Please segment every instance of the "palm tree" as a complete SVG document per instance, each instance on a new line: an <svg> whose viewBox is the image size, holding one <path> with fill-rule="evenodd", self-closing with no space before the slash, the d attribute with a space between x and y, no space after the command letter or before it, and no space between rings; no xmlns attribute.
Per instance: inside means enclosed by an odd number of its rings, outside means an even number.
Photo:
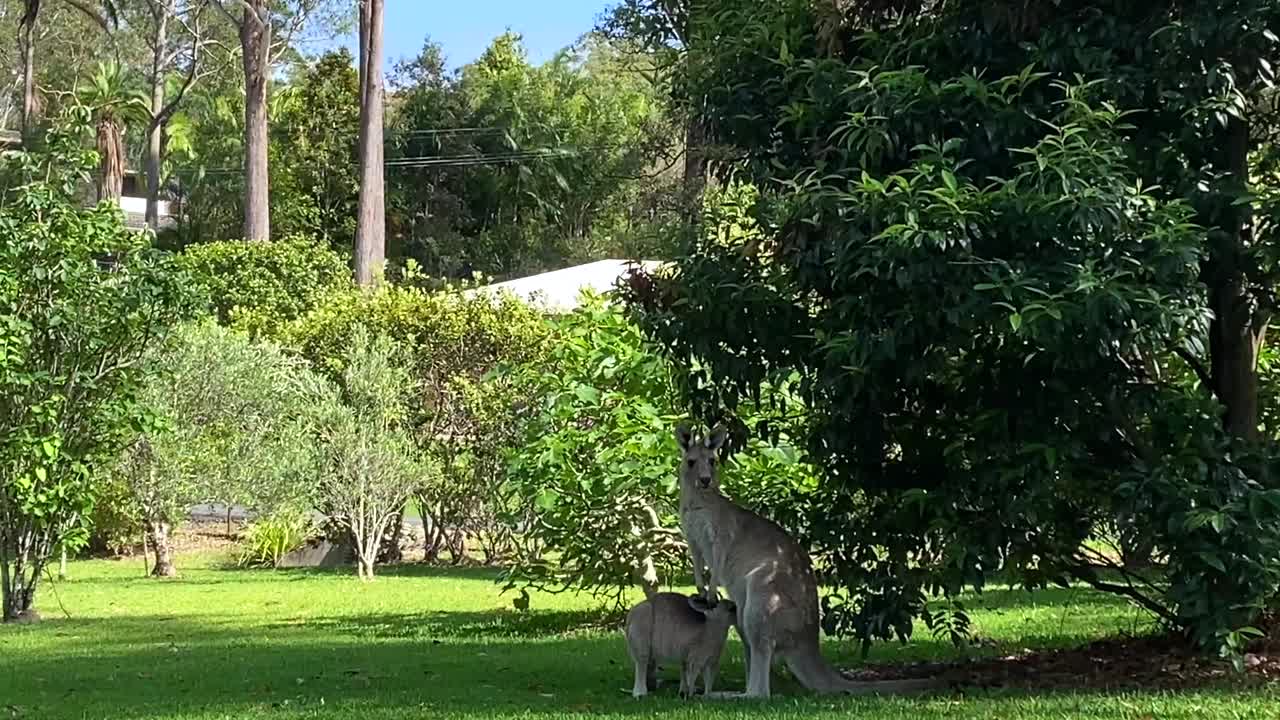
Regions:
<svg viewBox="0 0 1280 720"><path fill-rule="evenodd" d="M99 154L99 169L95 180L98 200L118 200L122 193L125 164L124 133L127 123L144 119L148 110L146 98L132 83L118 62L100 63L92 76L76 90L77 100L93 112L96 134L96 148Z"/></svg>

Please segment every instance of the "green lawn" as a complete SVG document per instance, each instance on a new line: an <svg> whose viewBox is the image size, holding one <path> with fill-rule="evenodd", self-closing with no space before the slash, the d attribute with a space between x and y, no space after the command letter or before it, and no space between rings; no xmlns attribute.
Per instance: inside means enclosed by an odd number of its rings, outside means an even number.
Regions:
<svg viewBox="0 0 1280 720"><path fill-rule="evenodd" d="M183 578L169 582L140 578L141 561L76 562L57 591L72 619L65 619L53 594L45 589L39 606L47 621L35 627L0 627L0 718L357 718L623 717L658 716L726 718L765 714L785 718L1134 718L1280 718L1280 693L1224 687L1172 693L995 693L977 691L930 699L823 699L806 696L781 670L774 676L778 696L766 704L739 701L681 702L668 688L641 702L630 698L631 671L620 632L600 629L588 597L535 595L530 613L516 614L487 571L445 571L406 566L366 586L344 573L223 570L215 559L182 557ZM997 644L985 652L1002 653L1025 647L1065 646L1144 626L1141 615L1111 600L1082 590L1046 592L1033 596L1017 591L996 591L970 601L977 630ZM921 632L911 646L877 646L872 659L906 660L955 656L956 651ZM722 673L722 690L743 687L740 646L730 645ZM856 666L857 656L828 642L827 651L842 667Z"/></svg>

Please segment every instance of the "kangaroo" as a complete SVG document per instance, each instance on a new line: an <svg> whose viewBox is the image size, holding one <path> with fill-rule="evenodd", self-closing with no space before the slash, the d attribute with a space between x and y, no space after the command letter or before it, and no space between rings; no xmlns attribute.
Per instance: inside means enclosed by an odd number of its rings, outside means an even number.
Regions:
<svg viewBox="0 0 1280 720"><path fill-rule="evenodd" d="M686 425L679 426L675 435L683 454L679 470L680 520L691 554L695 584L711 604L723 585L739 611L734 625L743 643L747 661L747 697L766 698L770 696L770 676L774 655L780 656L804 688L820 693L872 694L916 692L941 687L935 680L854 682L843 677L820 654L817 584L808 553L779 525L736 504L721 494L716 456L726 441L726 429L717 426L706 438L697 438Z"/></svg>
<svg viewBox="0 0 1280 720"><path fill-rule="evenodd" d="M662 592L640 603L630 610L626 619L626 634L629 652L634 664L635 680L632 695L637 698L645 696L650 689L656 687L655 670L658 661L679 660L681 664L680 695L687 698L695 694L698 675L702 675L705 694L710 695L730 626L736 616L736 607L728 599L712 606L701 596L690 597L673 592Z"/></svg>

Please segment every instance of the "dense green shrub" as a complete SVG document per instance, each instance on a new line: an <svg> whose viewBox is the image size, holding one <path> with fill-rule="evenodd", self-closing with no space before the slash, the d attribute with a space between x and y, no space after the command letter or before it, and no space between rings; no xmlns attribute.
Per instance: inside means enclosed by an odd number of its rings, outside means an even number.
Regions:
<svg viewBox="0 0 1280 720"><path fill-rule="evenodd" d="M155 575L170 575L175 572L170 551L170 532L184 519L191 504L213 500L242 503L270 515L276 508L297 506L307 498L318 459L312 429L316 404L329 394L323 380L310 371L302 361L285 354L279 347L207 321L185 326L166 343L152 349L146 360L146 379L139 398L152 418L145 431L132 441L120 460L117 473L130 490L130 498L143 522L156 557Z"/></svg>
<svg viewBox="0 0 1280 720"><path fill-rule="evenodd" d="M114 472L104 472L102 479L95 483L95 503L88 519L89 532L88 547L89 552L116 555L126 554L140 545L144 530L142 520L128 484Z"/></svg>
<svg viewBox="0 0 1280 720"><path fill-rule="evenodd" d="M95 158L81 149L86 117L75 117L50 133L40 153L5 153L0 171L0 579L4 621L30 615L41 571L56 548L74 550L86 540L85 520L92 514L95 482L140 419L134 400L140 374L137 365L142 351L186 311L185 280L164 255L152 249L146 236L126 230L119 209L108 204L84 210L76 194Z"/></svg>
<svg viewBox="0 0 1280 720"><path fill-rule="evenodd" d="M464 532L475 538L490 559L510 553L512 540L508 527L498 521L500 500L497 491L504 474L503 452L512 440L513 428L507 417L510 403L499 383L479 384L480 379L499 364L533 362L545 351L547 331L541 315L516 298L507 295L489 296L454 288L432 289L410 264L399 284L335 292L326 297L314 310L285 328L284 340L334 380L342 378L346 353L359 326L399 344L415 382L403 388L416 444L430 456L438 472L418 489L417 498L427 531L427 555L430 560L447 538L462 538Z"/></svg>
<svg viewBox="0 0 1280 720"><path fill-rule="evenodd" d="M284 324L306 313L328 294L351 285L351 271L345 259L324 244L300 235L273 242L220 241L189 246L178 257L178 264L192 276L194 288L205 297L219 322L248 331L252 335L272 335Z"/></svg>
<svg viewBox="0 0 1280 720"><path fill-rule="evenodd" d="M689 561L678 525L675 426L684 416L670 364L646 343L639 329L630 323L620 307L589 295L573 313L556 318L549 356L536 363L508 369L501 377L521 390L515 394L526 398L517 419L522 440L512 446L506 491L519 511L511 520L523 526L522 551L509 574L509 587L526 585L553 590L582 589L621 604L628 587L638 585L648 593L682 578ZM724 487L731 496L801 533L805 528L793 522L800 514L775 513L775 508L795 508L816 483L815 474L785 440L787 420L768 411L773 390L762 395L763 401L735 433L739 447L725 467ZM757 437L746 443L746 433L773 424L781 441L774 445Z"/></svg>

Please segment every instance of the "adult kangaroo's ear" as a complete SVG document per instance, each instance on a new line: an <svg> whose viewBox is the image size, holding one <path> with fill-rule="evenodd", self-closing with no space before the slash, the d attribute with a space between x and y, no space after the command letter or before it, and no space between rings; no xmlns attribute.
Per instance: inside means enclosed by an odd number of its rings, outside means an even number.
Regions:
<svg viewBox="0 0 1280 720"><path fill-rule="evenodd" d="M728 436L728 429L722 424L718 424L713 429L706 439L706 445L708 449L715 451L721 449L724 445Z"/></svg>
<svg viewBox="0 0 1280 720"><path fill-rule="evenodd" d="M678 444L681 449L686 451L692 446L694 441L693 436L693 432L688 423L681 422L676 428L675 435Z"/></svg>
<svg viewBox="0 0 1280 720"><path fill-rule="evenodd" d="M694 610L704 615L710 613L714 608L707 602L706 598L700 595L693 595L688 597L689 606Z"/></svg>

